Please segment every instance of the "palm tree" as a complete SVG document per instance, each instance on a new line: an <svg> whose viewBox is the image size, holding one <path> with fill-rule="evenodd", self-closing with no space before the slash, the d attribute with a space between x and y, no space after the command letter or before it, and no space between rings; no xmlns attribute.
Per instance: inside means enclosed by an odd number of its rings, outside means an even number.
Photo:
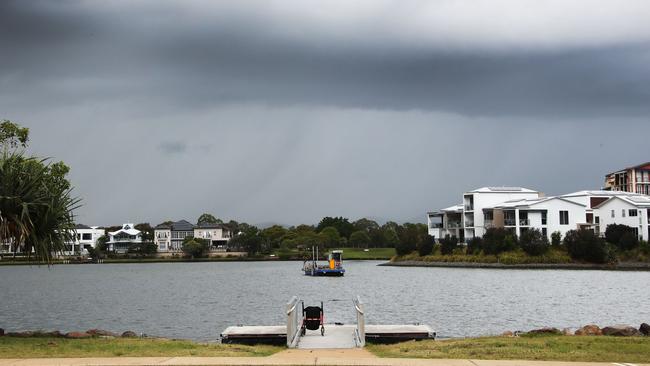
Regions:
<svg viewBox="0 0 650 366"><path fill-rule="evenodd" d="M53 256L65 250L65 244L73 241L76 234L74 221L73 210L78 208L80 200L71 196L71 187L65 176L69 169L62 162L51 164L45 159L24 156L22 151L9 151L5 140L1 142L4 146L0 161L0 242L9 244L14 252L20 250L38 261L51 264ZM5 121L0 127L4 127Z"/></svg>

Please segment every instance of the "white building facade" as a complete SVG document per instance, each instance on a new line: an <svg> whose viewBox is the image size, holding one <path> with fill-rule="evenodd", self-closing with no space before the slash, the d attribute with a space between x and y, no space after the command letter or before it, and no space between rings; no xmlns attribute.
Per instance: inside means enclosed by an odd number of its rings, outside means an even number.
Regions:
<svg viewBox="0 0 650 366"><path fill-rule="evenodd" d="M127 223L123 224L121 229L113 232L108 232L109 240L107 243L109 251L113 251L117 253L126 253L129 247L133 244L142 243L142 234L140 230L135 229L133 223Z"/></svg>
<svg viewBox="0 0 650 366"><path fill-rule="evenodd" d="M98 239L106 234L104 229L99 228L96 226L90 227L79 223L75 228L75 232L73 233L74 239L71 243L66 243L66 246L64 254L69 255L88 253L87 252L89 248L96 248Z"/></svg>
<svg viewBox="0 0 650 366"><path fill-rule="evenodd" d="M598 190L594 191L581 191L553 197L545 197L537 191L518 187L483 187L463 194L463 205L453 206L427 214L429 234L439 239L446 235L455 236L462 242L474 237L483 236L486 230L493 227L503 228L510 231L518 236L527 230L538 229L550 240L552 233L560 232L563 238L569 230L584 229L592 230L603 237L608 224L622 224L634 228L640 240L650 240L650 196L628 192Z"/></svg>

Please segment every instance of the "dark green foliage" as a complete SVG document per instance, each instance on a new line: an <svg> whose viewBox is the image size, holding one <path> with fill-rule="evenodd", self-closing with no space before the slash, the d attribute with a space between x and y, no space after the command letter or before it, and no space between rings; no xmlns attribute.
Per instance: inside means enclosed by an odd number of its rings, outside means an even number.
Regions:
<svg viewBox="0 0 650 366"><path fill-rule="evenodd" d="M209 241L204 239L191 237L186 237L183 242L182 246L182 250L185 254L191 256L193 258L199 258L204 256L208 250L209 246Z"/></svg>
<svg viewBox="0 0 650 366"><path fill-rule="evenodd" d="M368 248L369 245L371 240L369 236L366 232L367 231L363 231L359 230L361 231L356 231L351 234L348 242L351 247L358 248Z"/></svg>
<svg viewBox="0 0 650 366"><path fill-rule="evenodd" d="M197 222L197 226L198 225L209 223L213 223L211 224L218 223L222 225L223 221L208 213L204 213L198 218Z"/></svg>
<svg viewBox="0 0 650 366"><path fill-rule="evenodd" d="M329 248L335 248L341 246L342 242L341 236L336 228L332 226L321 229L318 235L321 239L321 241L326 249Z"/></svg>
<svg viewBox="0 0 650 366"><path fill-rule="evenodd" d="M550 246L547 239L540 230L536 229L530 229L522 232L519 241L519 245L527 254L532 256L536 256L544 254L549 250Z"/></svg>
<svg viewBox="0 0 650 366"><path fill-rule="evenodd" d="M571 257L576 260L582 260L593 263L608 263L615 260L615 255L613 249L603 239L599 237L591 230L572 230L566 233L563 243Z"/></svg>
<svg viewBox="0 0 650 366"><path fill-rule="evenodd" d="M475 237L468 240L467 239L467 243L466 254L479 254L483 248L483 239L480 237Z"/></svg>
<svg viewBox="0 0 650 366"><path fill-rule="evenodd" d="M8 148L26 147L29 139L29 129L7 120L3 120L0 124L0 144L4 145Z"/></svg>
<svg viewBox="0 0 650 366"><path fill-rule="evenodd" d="M335 227L340 236L349 239L350 235L355 231L355 227L347 218L339 217L324 217L319 223L316 229L317 232L320 232L324 229L328 227Z"/></svg>
<svg viewBox="0 0 650 366"><path fill-rule="evenodd" d="M638 240L635 233L633 228L626 225L620 224L611 224L607 226L605 233L605 238L607 242L615 246L620 250L630 250L636 248L638 245Z"/></svg>
<svg viewBox="0 0 650 366"><path fill-rule="evenodd" d="M143 255L151 255L156 253L157 251L157 246L155 243L151 242L143 242L141 243L134 243L130 245L128 249L128 253L132 254Z"/></svg>
<svg viewBox="0 0 650 366"><path fill-rule="evenodd" d="M424 239L427 235L427 227L423 224L418 224L406 223L403 225L397 227L397 233L399 240L399 244L396 248L397 255L409 254L416 250L420 241Z"/></svg>
<svg viewBox="0 0 650 366"><path fill-rule="evenodd" d="M502 228L488 228L483 236L483 250L485 254L491 254L495 255L504 252L516 249L517 243L516 235L511 233L506 230Z"/></svg>
<svg viewBox="0 0 650 366"><path fill-rule="evenodd" d="M639 246L639 241L637 237L633 231L625 231L618 241L619 242L615 244L618 249L623 251L635 249Z"/></svg>
<svg viewBox="0 0 650 366"><path fill-rule="evenodd" d="M425 256L430 255L433 251L435 243L435 237L428 235L426 236L428 237L423 238L419 243L417 247L418 252L420 256Z"/></svg>
<svg viewBox="0 0 650 366"><path fill-rule="evenodd" d="M392 228L382 228L383 233L382 238L383 236L384 246L386 247L393 248L397 248L400 242L399 238L396 231Z"/></svg>
<svg viewBox="0 0 650 366"><path fill-rule="evenodd" d="M650 255L650 244L646 241L643 240L639 242L639 248L640 252L646 255Z"/></svg>
<svg viewBox="0 0 650 366"><path fill-rule="evenodd" d="M280 225L274 225L264 229L260 233L264 240L269 243L270 247L274 249L276 248L280 248L282 242L288 232L285 228Z"/></svg>
<svg viewBox="0 0 650 366"><path fill-rule="evenodd" d="M556 248L561 246L562 244L562 234L560 231L556 231L551 234L551 245Z"/></svg>
<svg viewBox="0 0 650 366"><path fill-rule="evenodd" d="M71 186L66 177L69 168L61 162L50 164L45 160L31 157L25 157L22 152L9 151L19 146L25 147L28 140L28 129L4 120L0 126L0 144L3 148L0 157L0 242L10 242L14 251L20 250L42 262L51 263L54 254L62 252L65 247L65 243L73 240L75 225L72 211L78 207L79 200L71 197Z"/></svg>
<svg viewBox="0 0 650 366"><path fill-rule="evenodd" d="M262 248L264 241L257 227L241 223L243 224L239 224L239 228L242 229L240 232L231 239L230 238L229 246L236 248L240 248L246 251L250 257L258 254Z"/></svg>
<svg viewBox="0 0 650 366"><path fill-rule="evenodd" d="M452 236L446 235L441 241L440 239L441 248L440 246L441 252L441 254L445 255L449 255L453 253L454 250L458 248L458 240L456 236Z"/></svg>
<svg viewBox="0 0 650 366"><path fill-rule="evenodd" d="M134 226L135 229L141 231L142 238L143 242L153 242L154 240L154 228L148 223L139 223Z"/></svg>

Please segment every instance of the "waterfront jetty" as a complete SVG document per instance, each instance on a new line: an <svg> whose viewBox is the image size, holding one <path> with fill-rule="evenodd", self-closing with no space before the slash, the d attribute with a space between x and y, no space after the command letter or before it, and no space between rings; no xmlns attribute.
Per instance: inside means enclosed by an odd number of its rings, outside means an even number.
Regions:
<svg viewBox="0 0 650 366"><path fill-rule="evenodd" d="M262 344L285 345L290 348L311 349L340 349L365 347L366 342L379 343L393 343L411 340L434 339L436 334L430 326L417 324L409 325L366 325L364 305L358 296L352 301L357 320L356 324L325 324L325 332L322 336L320 332L301 332L303 320L303 313L301 309L302 301L294 295L286 305L287 324L275 326L232 326L225 329L221 334L221 343L234 344Z"/></svg>

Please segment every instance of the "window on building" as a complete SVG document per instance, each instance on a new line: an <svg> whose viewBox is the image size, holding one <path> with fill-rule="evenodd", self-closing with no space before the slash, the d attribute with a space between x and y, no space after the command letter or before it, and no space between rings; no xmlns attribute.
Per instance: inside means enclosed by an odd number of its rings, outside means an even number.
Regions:
<svg viewBox="0 0 650 366"><path fill-rule="evenodd" d="M629 209L629 216L632 217L636 217L637 215L637 210L635 209Z"/></svg>
<svg viewBox="0 0 650 366"><path fill-rule="evenodd" d="M547 235L547 228L542 228L542 234L546 239Z"/></svg>
<svg viewBox="0 0 650 366"><path fill-rule="evenodd" d="M83 233L82 236L82 240L92 240L92 234L90 233Z"/></svg>
<svg viewBox="0 0 650 366"><path fill-rule="evenodd" d="M615 218L615 211L613 210L611 210L611 217L614 218Z"/></svg>
<svg viewBox="0 0 650 366"><path fill-rule="evenodd" d="M625 209L622 209L622 214L621 212L622 217L626 217L626 213Z"/></svg>
<svg viewBox="0 0 650 366"><path fill-rule="evenodd" d="M543 225L547 225L547 211L546 213L545 211L541 213L541 224Z"/></svg>
<svg viewBox="0 0 650 366"><path fill-rule="evenodd" d="M560 225L568 225L569 223L569 212L567 211L559 211L560 221Z"/></svg>

